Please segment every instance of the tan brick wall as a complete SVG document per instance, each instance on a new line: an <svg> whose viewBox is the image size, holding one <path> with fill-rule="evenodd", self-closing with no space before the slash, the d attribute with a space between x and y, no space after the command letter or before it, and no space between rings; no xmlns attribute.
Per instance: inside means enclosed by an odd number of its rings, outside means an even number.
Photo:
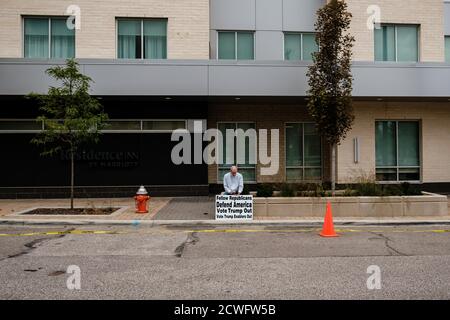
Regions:
<svg viewBox="0 0 450 320"><path fill-rule="evenodd" d="M256 130L263 129L268 129L269 140L270 142L270 129L279 129L279 162L280 166L277 174L271 176L261 175L261 164L257 164L257 183L263 183L268 182L273 183L286 182L285 169L285 122L310 122L312 121L308 114L305 106L297 105L272 105L262 104L258 105L232 104L218 104L209 106L208 121L208 128L217 128L217 122L254 122L256 126ZM217 183L217 165L210 165L208 168L208 179L209 183ZM328 171L328 160L323 162L323 171L327 177ZM323 146L324 157L328 159L330 150Z"/></svg>
<svg viewBox="0 0 450 320"><path fill-rule="evenodd" d="M131 1L115 0L80 0L76 1L66 0L1 0L0 5L0 58L9 57L18 58L23 56L22 29L22 15L64 16L68 5L77 4L81 9L81 30L76 30L76 58L116 58L116 17L157 18L168 18L168 59L209 59L209 0L135 0Z"/></svg>
<svg viewBox="0 0 450 320"><path fill-rule="evenodd" d="M421 159L422 167L422 179L424 183L439 182L450 182L450 103L424 102L355 102L355 123L351 131L338 149L338 183L349 182L361 172L368 174L375 172L375 120L420 120L422 135ZM354 163L353 140L357 136L360 141L360 160L359 164Z"/></svg>
<svg viewBox="0 0 450 320"><path fill-rule="evenodd" d="M354 60L359 60L374 61L374 31L367 28L367 21L369 17L367 10L370 5L378 5L381 10L381 23L416 24L420 24L420 60L425 62L427 61L442 62L445 60L444 45L444 31L443 27L444 9L442 0L410 0L406 1L394 0L346 0L348 4L349 10L353 15L351 27L351 32L355 37L354 56Z"/></svg>

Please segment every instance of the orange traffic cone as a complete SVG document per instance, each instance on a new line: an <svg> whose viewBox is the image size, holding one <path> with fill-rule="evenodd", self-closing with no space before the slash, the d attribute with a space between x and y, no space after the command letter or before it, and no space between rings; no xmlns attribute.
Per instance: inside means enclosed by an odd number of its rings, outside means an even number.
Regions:
<svg viewBox="0 0 450 320"><path fill-rule="evenodd" d="M335 233L333 220L331 206L330 202L327 202L326 214L325 217L322 231L320 232L320 236L325 237L338 237L339 235Z"/></svg>

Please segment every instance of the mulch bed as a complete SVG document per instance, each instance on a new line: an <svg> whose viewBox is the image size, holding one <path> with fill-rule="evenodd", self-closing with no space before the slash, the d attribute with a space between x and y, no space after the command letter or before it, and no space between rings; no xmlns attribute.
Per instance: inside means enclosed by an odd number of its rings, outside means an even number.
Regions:
<svg viewBox="0 0 450 320"><path fill-rule="evenodd" d="M76 208L72 209L68 208L39 208L23 213L25 215L109 215L118 210L120 208Z"/></svg>

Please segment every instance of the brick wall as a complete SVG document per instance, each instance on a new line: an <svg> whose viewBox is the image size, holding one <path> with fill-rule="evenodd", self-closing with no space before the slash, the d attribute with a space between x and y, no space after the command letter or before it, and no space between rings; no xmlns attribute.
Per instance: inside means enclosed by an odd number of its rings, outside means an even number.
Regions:
<svg viewBox="0 0 450 320"><path fill-rule="evenodd" d="M354 102L356 121L352 129L338 149L338 182L342 183L349 182L362 172L367 174L375 172L375 120L421 120L422 141L421 149L422 179L424 183L443 182L450 182L450 103L426 102ZM358 164L354 164L353 140L357 136L360 141L360 160Z"/></svg>
<svg viewBox="0 0 450 320"><path fill-rule="evenodd" d="M115 0L79 0L75 2L70 0L1 0L0 5L0 58L10 57L18 58L23 56L22 25L21 15L64 16L68 5L77 4L81 10L81 30L76 30L76 58L116 58L116 17L155 18L168 18L168 59L209 59L209 0L135 0L131 1Z"/></svg>
<svg viewBox="0 0 450 320"><path fill-rule="evenodd" d="M260 171L262 166L261 164L257 164L257 183L263 183L267 182L276 183L286 181L285 170L285 122L310 122L312 121L308 114L305 106L299 105L281 105L275 104L271 105L265 104L251 104L213 104L209 106L208 123L208 128L217 128L217 122L254 122L256 126L256 130L263 129L268 129L270 138L270 129L279 129L279 155L280 167L278 173L272 176L262 175ZM208 168L208 177L209 183L217 183L217 165L210 165ZM323 145L323 151L325 159L323 162L323 171L327 180L329 168L328 162L329 156L329 149Z"/></svg>
<svg viewBox="0 0 450 320"><path fill-rule="evenodd" d="M443 62L445 60L444 47L444 31L443 27L444 9L442 0L410 0L406 1L394 0L346 0L348 4L349 10L353 15L351 27L351 33L355 36L354 59L359 60L374 61L374 31L367 28L367 21L370 15L367 12L368 7L372 5L378 5L381 10L381 23L416 24L420 24L420 60L423 61Z"/></svg>

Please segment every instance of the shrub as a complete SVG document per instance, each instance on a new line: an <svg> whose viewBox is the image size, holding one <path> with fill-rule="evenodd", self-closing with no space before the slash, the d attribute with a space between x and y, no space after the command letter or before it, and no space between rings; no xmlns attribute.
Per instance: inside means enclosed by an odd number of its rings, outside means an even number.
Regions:
<svg viewBox="0 0 450 320"><path fill-rule="evenodd" d="M294 185L286 183L285 183L280 186L281 196L284 197L294 197L296 194L296 189Z"/></svg>
<svg viewBox="0 0 450 320"><path fill-rule="evenodd" d="M314 192L314 196L317 197L325 197L327 195L324 189L322 184L317 184L315 187Z"/></svg>
<svg viewBox="0 0 450 320"><path fill-rule="evenodd" d="M272 197L274 189L275 188L271 185L267 184L261 184L257 185L257 197Z"/></svg>
<svg viewBox="0 0 450 320"><path fill-rule="evenodd" d="M413 185L409 184L411 183L405 182L400 185L400 186L403 195L422 195L422 193L418 186Z"/></svg>
<svg viewBox="0 0 450 320"><path fill-rule="evenodd" d="M403 194L401 187L399 185L393 184L395 185L384 185L382 188L382 196L402 196Z"/></svg>
<svg viewBox="0 0 450 320"><path fill-rule="evenodd" d="M367 182L363 183L359 183L355 185L355 191L356 195L361 196L382 196L383 194L382 186L373 182Z"/></svg>

